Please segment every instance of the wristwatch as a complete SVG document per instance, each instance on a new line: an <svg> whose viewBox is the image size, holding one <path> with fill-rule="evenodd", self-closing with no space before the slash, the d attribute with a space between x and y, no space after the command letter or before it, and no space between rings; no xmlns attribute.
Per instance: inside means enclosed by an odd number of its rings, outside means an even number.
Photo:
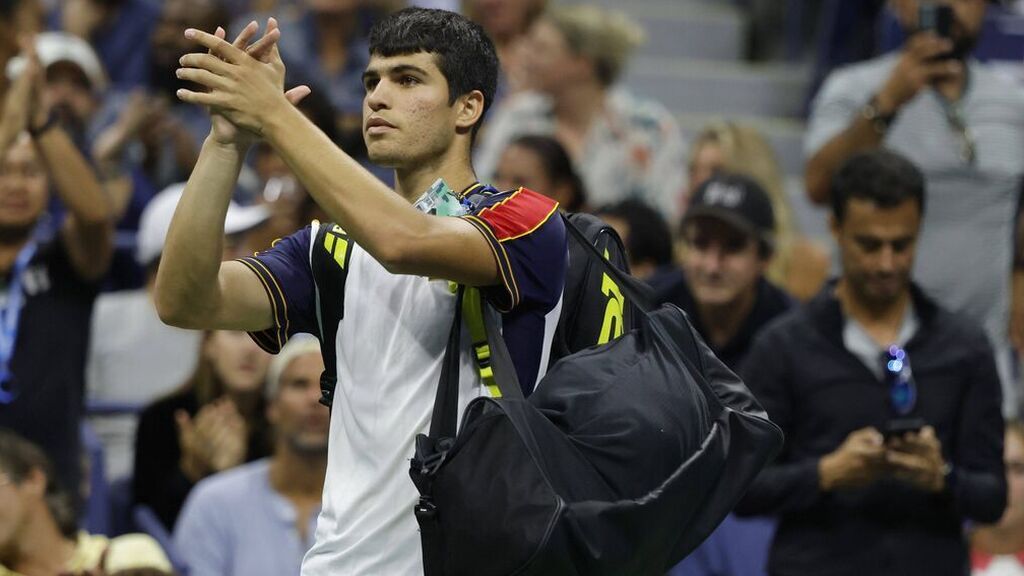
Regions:
<svg viewBox="0 0 1024 576"><path fill-rule="evenodd" d="M860 115L871 123L876 132L881 135L885 134L895 118L896 113L882 114L879 107L877 96L873 96L860 110Z"/></svg>
<svg viewBox="0 0 1024 576"><path fill-rule="evenodd" d="M51 110L43 124L39 126L28 126L27 131L33 138L37 138L49 130L57 125L59 119L57 114Z"/></svg>

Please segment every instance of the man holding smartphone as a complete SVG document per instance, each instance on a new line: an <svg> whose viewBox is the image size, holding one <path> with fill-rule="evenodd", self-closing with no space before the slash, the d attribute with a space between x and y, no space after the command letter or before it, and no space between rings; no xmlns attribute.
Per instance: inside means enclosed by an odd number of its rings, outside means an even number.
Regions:
<svg viewBox="0 0 1024 576"><path fill-rule="evenodd" d="M814 101L805 143L807 191L813 202L828 203L832 175L852 154L884 147L905 155L923 171L928 185L929 209L922 226L920 248L913 273L922 288L948 309L964 313L983 326L994 347L1004 391L1004 415L1018 412L1022 395L1012 376L1012 340L1019 351L1024 349L1024 268L1013 270L1013 227L1024 168L1024 88L969 56L980 38L988 0L893 0L890 4L907 33L907 41L899 51L838 70L829 76Z"/></svg>
<svg viewBox="0 0 1024 576"><path fill-rule="evenodd" d="M839 169L832 185L832 229L842 262L842 274L811 301L765 329L755 341L739 373L787 438L783 453L756 480L737 509L737 514L779 515L779 526L771 547L769 573L782 576L938 576L967 574L968 549L962 530L963 521L993 522L1001 516L1007 499L1002 457L1003 421L1000 412L1000 388L990 344L977 324L934 303L910 278L925 208L925 181L920 171L903 157L885 150L856 154Z"/></svg>

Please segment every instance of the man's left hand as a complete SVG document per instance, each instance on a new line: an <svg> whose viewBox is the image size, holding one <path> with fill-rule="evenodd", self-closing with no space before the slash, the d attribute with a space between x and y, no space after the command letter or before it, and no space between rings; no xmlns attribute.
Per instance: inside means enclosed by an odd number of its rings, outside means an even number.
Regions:
<svg viewBox="0 0 1024 576"><path fill-rule="evenodd" d="M182 101L207 106L226 117L236 126L261 135L266 120L283 107L291 105L289 95L284 92L285 66L277 54L276 43L281 33L275 27L247 50L234 45L218 36L191 28L185 31L186 37L209 49L209 54L189 53L180 59L181 67L175 72L178 78L191 81L207 88L208 92L197 92L180 88L176 94ZM266 45L273 45L273 57L264 63L250 54L264 51Z"/></svg>
<svg viewBox="0 0 1024 576"><path fill-rule="evenodd" d="M894 477L907 482L926 492L940 492L945 489L946 465L941 452L941 444L931 426L926 426L919 432L911 432L890 440L886 447L886 463Z"/></svg>

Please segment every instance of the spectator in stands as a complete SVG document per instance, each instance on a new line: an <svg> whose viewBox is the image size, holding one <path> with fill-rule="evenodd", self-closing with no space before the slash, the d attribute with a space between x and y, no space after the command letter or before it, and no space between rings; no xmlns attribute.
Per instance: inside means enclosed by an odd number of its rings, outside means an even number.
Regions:
<svg viewBox="0 0 1024 576"><path fill-rule="evenodd" d="M626 249L630 273L637 278L644 281L658 294L669 289L681 281L682 273L674 264L671 232L665 220L657 210L640 200L628 199L599 209L596 214L616 230Z"/></svg>
<svg viewBox="0 0 1024 576"><path fill-rule="evenodd" d="M272 456L211 477L199 483L188 498L174 534L175 547L188 565L190 576L276 576L299 573L303 556L312 545L326 468L329 420L329 411L321 402L320 377L324 369L318 340L311 336L292 338L272 360L265 389L268 419L273 428L274 448Z"/></svg>
<svg viewBox="0 0 1024 576"><path fill-rule="evenodd" d="M0 336L0 426L12 429L43 448L55 463L56 478L71 490L79 485L79 435L89 319L99 282L109 265L112 242L112 223L108 202L94 173L64 130L55 124L53 114L42 102L40 86L43 70L30 41L25 44L22 71L7 94L0 126L0 271L5 283ZM68 209L53 236L40 232L51 184Z"/></svg>
<svg viewBox="0 0 1024 576"><path fill-rule="evenodd" d="M478 173L486 180L494 174L501 154L512 140L524 134L554 135L568 151L583 181L592 205L599 206L630 198L639 198L655 207L671 222L678 218L684 182L685 147L678 126L667 110L659 104L638 97L621 88L612 88L625 68L630 52L643 41L642 29L623 15L594 6L576 5L552 8L543 14L531 28L525 66L533 90L514 95L499 105L481 138L475 161Z"/></svg>
<svg viewBox="0 0 1024 576"><path fill-rule="evenodd" d="M150 56L149 39L159 17L159 5L147 0L65 0L59 4L57 12L59 16L59 28L65 32L87 41L96 51L113 84L120 89L129 89L145 85L148 79Z"/></svg>
<svg viewBox="0 0 1024 576"><path fill-rule="evenodd" d="M60 574L101 574L105 576L155 576L172 574L171 565L157 543L147 536L139 534L124 535L113 539L78 531L73 501L70 495L55 479L51 462L39 447L8 430L0 429L0 576L56 576Z"/></svg>
<svg viewBox="0 0 1024 576"><path fill-rule="evenodd" d="M559 202L561 209L570 212L587 211L586 195L582 182L565 150L557 140L550 136L528 135L513 140L501 155L494 178L494 185L501 190L509 190L522 187L541 192Z"/></svg>
<svg viewBox="0 0 1024 576"><path fill-rule="evenodd" d="M972 576L1024 576L1024 425L1019 421L1007 422L1004 443L1004 463L1006 471L1007 493L1008 498L1007 507L998 523L993 525L977 527L970 535L972 554Z"/></svg>
<svg viewBox="0 0 1024 576"><path fill-rule="evenodd" d="M147 407L140 416L137 433L133 487L135 503L151 507L167 530L172 530L185 499L196 482L212 474L267 456L269 448L261 387L265 377L270 356L261 350L244 332L213 331L203 334L197 368L180 390Z"/></svg>
<svg viewBox="0 0 1024 576"><path fill-rule="evenodd" d="M715 173L721 171L747 176L757 182L769 195L775 217L774 254L766 274L769 279L800 300L808 300L815 295L829 274L830 262L827 251L800 233L786 188L782 172L773 149L767 140L753 126L727 121L717 121L707 125L698 133L691 148L689 168L689 180L684 207L696 189Z"/></svg>
<svg viewBox="0 0 1024 576"><path fill-rule="evenodd" d="M940 3L952 9L951 40L944 39L931 32L912 33L901 51L838 70L829 76L814 102L805 144L807 156L806 187L811 200L822 203L829 201L831 177L845 160L857 152L886 147L905 155L923 170L927 181L929 211L923 224L920 248L913 277L942 307L965 314L983 326L994 347L1004 391L1004 413L1016 413L1021 394L1011 374L1012 356L1006 318L1024 313L1024 289L1010 297L1011 274L1024 281L1024 269L1012 269L1013 226L1024 168L1024 89L969 56L979 36L986 11L986 0L962 0ZM903 26L909 31L917 30L917 0L900 0L892 4ZM1016 341L1024 342L1024 323L1018 323Z"/></svg>
<svg viewBox="0 0 1024 576"><path fill-rule="evenodd" d="M740 175L718 173L706 181L695 193L682 223L681 231L686 247L682 258L683 280L660 293L659 300L676 304L690 315L691 322L719 358L734 370L738 370L756 334L766 325L791 307L793 298L765 277L775 250L775 217L770 197L756 181Z"/></svg>
<svg viewBox="0 0 1024 576"><path fill-rule="evenodd" d="M524 70L523 60L527 55L527 32L538 17L546 8L547 0L462 0L463 14L481 25L495 44L501 68L497 101L503 97L528 87L529 79Z"/></svg>
<svg viewBox="0 0 1024 576"><path fill-rule="evenodd" d="M1000 517L1007 499L1002 457L1003 429L999 383L991 348L983 331L974 322L937 305L910 280L925 204L925 182L921 172L902 156L883 150L854 155L837 173L832 186L832 228L842 261L842 275L810 302L772 324L756 338L740 374L786 437L783 453L757 478L736 510L741 513L774 514L781 517L769 559L769 573L800 575L938 575L967 573L968 551L962 528L963 521L993 522Z"/></svg>
<svg viewBox="0 0 1024 576"><path fill-rule="evenodd" d="M103 443L107 477L111 479L131 475L134 458L136 411L158 398L170 393L194 372L202 333L170 327L159 321L153 300L153 289L165 238L184 184L176 184L158 194L146 207L141 218L136 255L139 265L146 270L147 280L145 288L104 293L98 298L92 319L86 368L87 408L99 414L88 420ZM225 225L225 260L252 254L256 248L247 237L266 222L270 213L262 206L242 207L232 203L228 210Z"/></svg>
<svg viewBox="0 0 1024 576"><path fill-rule="evenodd" d="M131 186L139 174L131 174L137 167L153 189L161 189L186 179L196 160L199 148L210 128L209 117L202 108L180 103L175 96L175 90L188 84L176 78L175 73L179 58L188 52L189 46L181 31L187 28L212 29L226 23L226 15L216 0L166 0L148 41L150 53L147 63L147 87L137 87L127 97L119 95L117 117L96 136L91 152L106 179L120 186Z"/></svg>

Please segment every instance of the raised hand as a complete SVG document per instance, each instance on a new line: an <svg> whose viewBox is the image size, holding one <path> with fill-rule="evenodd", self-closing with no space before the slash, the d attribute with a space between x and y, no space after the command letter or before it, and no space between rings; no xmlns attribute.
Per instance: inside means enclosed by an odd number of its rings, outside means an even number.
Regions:
<svg viewBox="0 0 1024 576"><path fill-rule="evenodd" d="M22 50L22 54L26 60L26 65L22 72L11 86L7 93L0 116L0 152L5 151L21 132L33 125L35 120L33 100L37 100L37 87L42 74L41 66L35 51L35 40L31 37L23 37L19 39Z"/></svg>
<svg viewBox="0 0 1024 576"><path fill-rule="evenodd" d="M242 144L252 143L252 134L258 135L266 118L280 105L293 105L309 94L309 87L301 86L283 93L285 70L276 45L280 34L276 20L271 18L261 39L246 48L247 42L258 29L254 22L245 28L233 44L224 40L221 28L214 35L194 29L186 30L185 36L210 49L207 54L187 54L180 59L181 66L176 73L179 78L193 82L207 88L208 92L179 89L177 95L182 101L209 106L212 113L227 118L236 129L234 133L221 122L215 128L214 138L221 144L237 144L240 133L237 129L251 133L248 137L242 135Z"/></svg>
<svg viewBox="0 0 1024 576"><path fill-rule="evenodd" d="M962 61L940 58L954 48L951 41L931 33L919 33L911 37L906 43L898 62L887 81L877 96L879 105L883 113L894 113L911 100L925 87L959 78L964 74Z"/></svg>

